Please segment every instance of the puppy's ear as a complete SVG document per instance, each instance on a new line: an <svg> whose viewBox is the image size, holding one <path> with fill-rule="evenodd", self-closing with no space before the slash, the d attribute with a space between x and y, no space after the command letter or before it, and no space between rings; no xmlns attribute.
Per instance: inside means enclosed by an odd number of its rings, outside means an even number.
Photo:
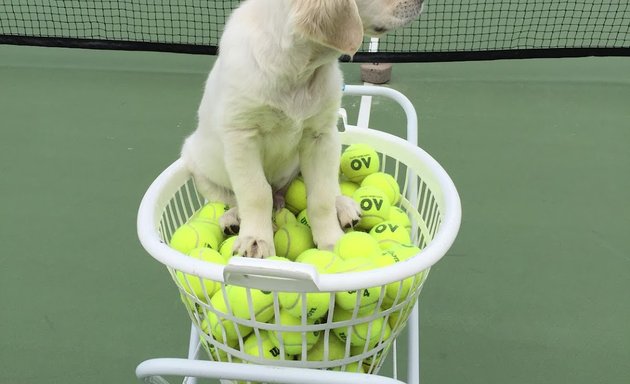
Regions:
<svg viewBox="0 0 630 384"><path fill-rule="evenodd" d="M297 31L306 37L319 43L335 49L345 54L352 55L360 48L363 40L363 26L355 0L292 0L292 14Z"/></svg>

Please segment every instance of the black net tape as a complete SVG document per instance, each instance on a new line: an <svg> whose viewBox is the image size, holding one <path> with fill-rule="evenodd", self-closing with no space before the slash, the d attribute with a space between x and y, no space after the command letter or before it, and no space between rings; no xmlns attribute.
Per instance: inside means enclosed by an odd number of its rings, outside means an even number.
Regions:
<svg viewBox="0 0 630 384"><path fill-rule="evenodd" d="M552 57L602 55L630 55L630 2L626 0L474 0L468 1L446 0L427 0L425 10L420 19L407 27L391 33L380 39L377 53L368 52L368 39L353 61L439 61L531 57ZM239 1L182 0L175 2L163 0L110 0L100 1L28 0L0 0L0 43L109 49L150 50L191 53L215 54L224 23L231 10L238 6Z"/></svg>

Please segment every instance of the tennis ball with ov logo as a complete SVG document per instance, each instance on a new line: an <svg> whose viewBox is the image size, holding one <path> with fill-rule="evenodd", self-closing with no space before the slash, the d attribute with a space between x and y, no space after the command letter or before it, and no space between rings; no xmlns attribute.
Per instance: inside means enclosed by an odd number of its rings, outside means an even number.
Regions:
<svg viewBox="0 0 630 384"><path fill-rule="evenodd" d="M370 186L365 186L357 189L352 197L357 203L359 203L362 215L360 220L357 226L359 229L370 230L376 225L388 219L391 207L391 203L383 192L377 188Z"/></svg>
<svg viewBox="0 0 630 384"><path fill-rule="evenodd" d="M342 173L352 182L359 183L367 176L378 171L380 167L380 161L377 152L370 146L366 144L352 144L342 152L340 165Z"/></svg>
<svg viewBox="0 0 630 384"><path fill-rule="evenodd" d="M405 227L397 223L390 221L385 221L378 224L370 230L369 234L378 241L378 245L382 250L386 250L401 244L409 244L411 241L409 233L405 228Z"/></svg>

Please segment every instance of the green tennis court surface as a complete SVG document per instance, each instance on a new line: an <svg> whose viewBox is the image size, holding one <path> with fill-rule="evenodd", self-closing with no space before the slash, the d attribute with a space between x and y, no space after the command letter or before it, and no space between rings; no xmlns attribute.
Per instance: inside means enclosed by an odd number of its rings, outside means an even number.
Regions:
<svg viewBox="0 0 630 384"><path fill-rule="evenodd" d="M630 61L625 58L394 65L392 87L408 95L420 114L420 145L435 157L451 175L462 197L463 221L460 234L450 253L434 268L421 296L421 336L422 376L425 383L622 383L630 377L630 305L626 295L630 288L630 206L627 202L630 164ZM0 138L2 243L0 275L0 383L135 383L134 368L140 361L154 357L185 357L190 325L166 270L141 249L135 233L136 208L150 181L177 156L183 137L192 130L203 84L212 57L146 53L108 52L0 46ZM403 113L392 102L376 99L372 107L371 126L402 135ZM347 83L358 84L358 64L343 64ZM351 116L356 115L359 98L346 101Z"/></svg>

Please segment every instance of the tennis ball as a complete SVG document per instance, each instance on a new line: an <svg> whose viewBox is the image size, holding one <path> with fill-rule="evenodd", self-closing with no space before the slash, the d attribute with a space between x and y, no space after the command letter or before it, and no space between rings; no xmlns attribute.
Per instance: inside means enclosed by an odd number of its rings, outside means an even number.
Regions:
<svg viewBox="0 0 630 384"><path fill-rule="evenodd" d="M188 222L192 224L196 224L205 226L209 228L217 239L219 240L219 245L224 239L224 233L218 221L218 220L207 219L193 216Z"/></svg>
<svg viewBox="0 0 630 384"><path fill-rule="evenodd" d="M352 197L353 193L359 188L359 184L353 182L348 180L344 180L340 182L340 188L342 195L349 197Z"/></svg>
<svg viewBox="0 0 630 384"><path fill-rule="evenodd" d="M374 348L378 343L387 339L391 336L391 329L382 316L371 321L359 323L351 326L345 326L333 328L333 332L341 341L346 342L349 338L351 346L356 347L361 347L367 344L369 349ZM336 309L333 315L333 322L347 321L352 319L352 311L348 311ZM352 327L352 333L350 336L350 327Z"/></svg>
<svg viewBox="0 0 630 384"><path fill-rule="evenodd" d="M342 173L351 181L358 183L362 181L367 176L378 171L380 167L380 161L377 152L370 146L366 144L357 144L359 143L351 145L344 150L341 156L340 165Z"/></svg>
<svg viewBox="0 0 630 384"><path fill-rule="evenodd" d="M416 255L421 252L421 249L416 246L412 244L398 244L388 249L393 253L401 260L406 260Z"/></svg>
<svg viewBox="0 0 630 384"><path fill-rule="evenodd" d="M394 177L386 173L382 172L377 172L369 175L361 182L361 187L370 186L375 187L384 192L391 204L393 205L398 203L400 199L400 189L399 185Z"/></svg>
<svg viewBox="0 0 630 384"><path fill-rule="evenodd" d="M398 327L402 327L405 323L405 319L401 320L401 322L399 325L398 322L402 313L402 310L398 310L400 311L392 312L390 315L388 319L388 323L390 326L391 330L396 330L398 324Z"/></svg>
<svg viewBox="0 0 630 384"><path fill-rule="evenodd" d="M193 275L184 273L180 271L176 271L176 278L180 285L187 293L195 295L199 299L206 302L212 297L214 293L220 289L221 283L210 280ZM224 265L227 264L221 254L212 249L204 247L194 249L189 252L189 256L208 262Z"/></svg>
<svg viewBox="0 0 630 384"><path fill-rule="evenodd" d="M374 311L378 302L382 287L378 286L375 287L363 288L358 290L344 291L339 291L335 293L335 300L336 306L344 310L352 311L358 304L358 314L365 314ZM355 272L378 268L373 258L354 258L337 262L333 269L334 273Z"/></svg>
<svg viewBox="0 0 630 384"><path fill-rule="evenodd" d="M272 222L276 225L276 229L280 228L288 224L292 224L297 222L295 215L287 208L283 208L277 211L274 211L272 218Z"/></svg>
<svg viewBox="0 0 630 384"><path fill-rule="evenodd" d="M296 259L297 263L298 262L309 264L315 266L318 272L323 273L331 273L330 270L341 260L335 253L328 251L315 248L311 248L301 253Z"/></svg>
<svg viewBox="0 0 630 384"><path fill-rule="evenodd" d="M285 206L294 214L296 214L303 210L307 208L307 196L306 185L301 177L297 177L290 183L285 194Z"/></svg>
<svg viewBox="0 0 630 384"><path fill-rule="evenodd" d="M238 237L239 236L231 236L226 239L220 244L219 249L220 254L221 254L226 261L227 262L233 255L234 250L233 248L234 244Z"/></svg>
<svg viewBox="0 0 630 384"><path fill-rule="evenodd" d="M307 209L303 210L298 214L296 218L299 223L304 225L308 227L309 228L311 228L309 222L307 214Z"/></svg>
<svg viewBox="0 0 630 384"><path fill-rule="evenodd" d="M291 260L295 260L299 254L308 249L315 247L310 229L304 225L297 223L295 224L289 224L279 229L274 235L274 243L276 251L276 255L285 257Z"/></svg>
<svg viewBox="0 0 630 384"><path fill-rule="evenodd" d="M424 278L425 272L423 271L414 276L409 277L401 281L395 281L386 285L385 294L382 303L382 309L390 309L394 304L398 304L407 298L411 290L418 285ZM411 256L404 256L399 257L394 250L387 250L381 255L376 257L375 262L379 267L383 267L403 261Z"/></svg>
<svg viewBox="0 0 630 384"><path fill-rule="evenodd" d="M326 292L312 293L284 292L280 292L278 296L281 307L290 314L295 317L301 318L303 311L303 297L306 296L306 305L305 312L307 319L317 319L323 317L329 308L331 294ZM330 252L317 249L308 249L297 257L296 261L299 262L314 265L319 273L326 273L329 269L333 267L338 260L337 256Z"/></svg>
<svg viewBox="0 0 630 384"><path fill-rule="evenodd" d="M267 260L273 260L280 261L291 262L293 261L285 257L275 256L271 256L264 259Z"/></svg>
<svg viewBox="0 0 630 384"><path fill-rule="evenodd" d="M350 352L351 356L356 356L361 355L365 353L369 353L369 355L365 357L362 361L362 367L367 370L372 368L374 359L378 362L385 351L385 349L380 349L375 355L371 349L366 350L364 345L357 347L351 347ZM388 335L382 339L385 340L391 336L391 325L390 327L390 331ZM378 342L374 349L379 345Z"/></svg>
<svg viewBox="0 0 630 384"><path fill-rule="evenodd" d="M350 232L343 235L336 243L334 249L334 253L344 260L359 257L369 257L377 255L381 253L378 242L375 238L364 232Z"/></svg>
<svg viewBox="0 0 630 384"><path fill-rule="evenodd" d="M217 234L214 223L207 221L193 221L188 222L177 229L173 234L170 240L169 245L174 249L182 253L187 254L193 249L201 247L208 247L213 249L217 249L219 244L222 240L222 236Z"/></svg>
<svg viewBox="0 0 630 384"><path fill-rule="evenodd" d="M281 360L281 353L279 349L272 341L270 337L271 333L267 331L261 331L258 338L256 334L252 334L245 339L243 346L243 352L249 355L257 357L262 357L266 359L277 360ZM289 358L285 352L285 359L289 360Z"/></svg>
<svg viewBox="0 0 630 384"><path fill-rule="evenodd" d="M405 211L400 208L396 206L391 206L388 221L394 222L401 225L409 232L411 232L411 222L409 217Z"/></svg>
<svg viewBox="0 0 630 384"><path fill-rule="evenodd" d="M281 343L284 347L285 354L296 355L301 353L303 349L303 341L306 340L306 350L312 348L319 339L320 335L320 331L312 331L308 332L304 331L269 331L269 337L274 346L280 348ZM276 322L283 326L293 327L293 326L302 326L301 318L295 317L285 310L280 309L279 318ZM307 325L316 324L316 320L307 320Z"/></svg>
<svg viewBox="0 0 630 384"><path fill-rule="evenodd" d="M199 335L202 342L206 346L211 357L213 361L228 361L228 353L222 349L215 347L212 343L207 343L203 335ZM202 320L200 324L201 332L207 335L211 334L209 322L207 318ZM237 341L230 341L227 345L231 348L235 348L239 345Z"/></svg>
<svg viewBox="0 0 630 384"><path fill-rule="evenodd" d="M409 233L402 225L389 221L385 221L378 224L371 229L369 233L372 237L378 241L378 244L381 249L386 250L401 244L409 244L411 241Z"/></svg>
<svg viewBox="0 0 630 384"><path fill-rule="evenodd" d="M391 205L390 202L383 192L379 189L371 186L365 186L356 190L352 197L359 204L362 215L357 227L358 228L366 230L370 230L375 225L388 219Z"/></svg>
<svg viewBox="0 0 630 384"><path fill-rule="evenodd" d="M194 216L194 218L197 218L209 220L218 221L221 216L229 210L229 206L222 202L209 202L199 209Z"/></svg>
<svg viewBox="0 0 630 384"><path fill-rule="evenodd" d="M227 297L224 296L223 290L218 290L209 302L217 311L228 314L227 305L229 303L233 316L240 319L246 319L250 320L253 316L249 309L248 288L230 285L225 288ZM211 327L211 333L215 339L221 342L238 340L237 326L242 337L246 336L252 331L252 327L237 324L222 316L218 316L213 312L208 312L208 320ZM274 313L273 304L273 296L270 292L253 289L249 289L251 296L254 317L257 322L266 322L273 318ZM222 332L225 331L225 338Z"/></svg>
<svg viewBox="0 0 630 384"><path fill-rule="evenodd" d="M207 318L209 333L216 340L222 343L232 343L238 340L238 335L236 331L236 324L229 320L219 316L213 312L208 312ZM210 305L216 310L222 313L228 313L225 297L222 290L218 290L210 301ZM253 330L249 327L239 325L239 331L243 337L249 334Z"/></svg>
<svg viewBox="0 0 630 384"><path fill-rule="evenodd" d="M345 358L345 344L333 334L329 334L327 346L328 346L327 351L326 350L325 336L322 334L317 343L308 351L307 360L310 361L331 361L343 359Z"/></svg>
<svg viewBox="0 0 630 384"><path fill-rule="evenodd" d="M356 373L361 373L365 374L366 372L362 365L361 364L360 366L358 362L354 362L340 367L336 367L331 370L336 371L342 371Z"/></svg>

